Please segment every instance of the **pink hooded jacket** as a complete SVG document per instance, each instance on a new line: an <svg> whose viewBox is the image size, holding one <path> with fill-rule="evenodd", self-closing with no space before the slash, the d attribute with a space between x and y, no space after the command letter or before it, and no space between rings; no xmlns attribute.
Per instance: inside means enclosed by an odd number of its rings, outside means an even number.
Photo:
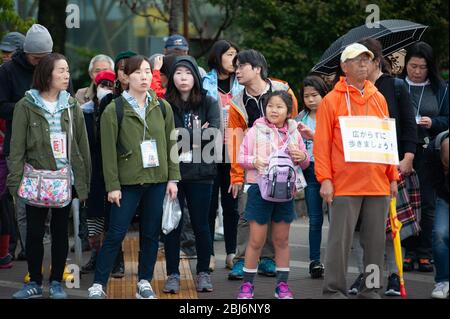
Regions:
<svg viewBox="0 0 450 319"><path fill-rule="evenodd" d="M306 169L309 165L310 159L302 138L297 129L297 122L289 118L282 128L278 128L274 125L268 122L266 118L259 118L247 132L240 147L240 151L238 161L242 168L246 169L246 174L245 183L257 183L258 172L253 165L254 160L258 157L264 161L268 161L269 156L277 149L281 149L286 144L289 135L289 140L288 145L294 144L298 146L299 150L305 152L307 156L303 162L293 164L300 165L301 169Z"/></svg>

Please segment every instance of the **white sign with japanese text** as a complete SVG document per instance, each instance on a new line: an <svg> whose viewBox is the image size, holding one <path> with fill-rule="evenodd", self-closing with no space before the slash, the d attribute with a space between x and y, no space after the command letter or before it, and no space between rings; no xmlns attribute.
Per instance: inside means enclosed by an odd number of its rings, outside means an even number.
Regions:
<svg viewBox="0 0 450 319"><path fill-rule="evenodd" d="M397 145L396 128L395 119L381 119L377 117L353 116L340 116L339 119L343 143L345 162L361 162L378 163L395 165L399 164Z"/></svg>

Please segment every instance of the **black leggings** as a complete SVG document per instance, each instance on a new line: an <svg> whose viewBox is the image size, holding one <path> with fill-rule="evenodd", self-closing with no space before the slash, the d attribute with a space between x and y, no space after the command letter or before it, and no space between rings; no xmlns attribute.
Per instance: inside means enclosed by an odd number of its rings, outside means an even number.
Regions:
<svg viewBox="0 0 450 319"><path fill-rule="evenodd" d="M44 250L43 239L45 231L45 223L49 208L40 208L26 205L27 225L26 247L28 267L31 279L41 286L42 282L42 265L44 254ZM68 222L71 203L67 206L62 208L52 208L52 212L50 228L52 241L51 246L51 272L49 281L62 281L68 250Z"/></svg>

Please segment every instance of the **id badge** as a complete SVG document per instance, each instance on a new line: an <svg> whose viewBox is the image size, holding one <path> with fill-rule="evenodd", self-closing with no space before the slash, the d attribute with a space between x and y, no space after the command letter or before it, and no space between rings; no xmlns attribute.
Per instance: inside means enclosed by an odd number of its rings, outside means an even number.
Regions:
<svg viewBox="0 0 450 319"><path fill-rule="evenodd" d="M415 117L416 121L416 124L419 125L421 121L421 116L419 115Z"/></svg>
<svg viewBox="0 0 450 319"><path fill-rule="evenodd" d="M66 134L67 133L64 132L60 133L55 133L50 135L50 140L53 153L55 159L66 159L67 157L67 145Z"/></svg>
<svg viewBox="0 0 450 319"><path fill-rule="evenodd" d="M159 166L159 161L158 157L156 141L154 140L147 140L143 142L142 142L140 146L141 146L141 151L143 166L144 168L157 167Z"/></svg>
<svg viewBox="0 0 450 319"><path fill-rule="evenodd" d="M181 153L179 157L179 161L182 162L187 163L191 163L193 159L193 155L192 150L190 151Z"/></svg>

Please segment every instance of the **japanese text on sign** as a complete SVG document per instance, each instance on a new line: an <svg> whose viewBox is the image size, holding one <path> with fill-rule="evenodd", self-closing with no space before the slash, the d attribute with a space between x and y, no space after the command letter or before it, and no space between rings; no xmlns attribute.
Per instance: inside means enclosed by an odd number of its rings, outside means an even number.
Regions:
<svg viewBox="0 0 450 319"><path fill-rule="evenodd" d="M382 119L375 117L365 117L361 116L347 117L340 116L339 119L344 149L345 162L365 162L398 165L399 161L397 147L397 141L395 123L395 119Z"/></svg>

